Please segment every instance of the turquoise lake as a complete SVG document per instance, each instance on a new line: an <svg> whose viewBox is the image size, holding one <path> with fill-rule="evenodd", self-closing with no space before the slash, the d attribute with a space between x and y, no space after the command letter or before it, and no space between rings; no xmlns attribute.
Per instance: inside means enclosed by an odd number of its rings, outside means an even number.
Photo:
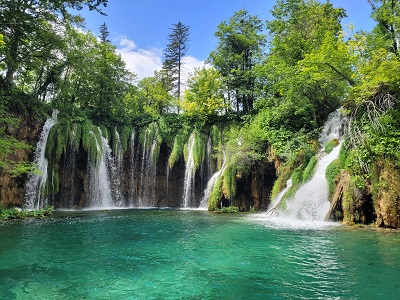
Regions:
<svg viewBox="0 0 400 300"><path fill-rule="evenodd" d="M400 231L366 228L355 228L328 223L294 223L273 219L261 214L218 214L196 210L166 210L133 210L56 212L50 217L41 220L11 221L0 223L0 299L400 299Z"/></svg>

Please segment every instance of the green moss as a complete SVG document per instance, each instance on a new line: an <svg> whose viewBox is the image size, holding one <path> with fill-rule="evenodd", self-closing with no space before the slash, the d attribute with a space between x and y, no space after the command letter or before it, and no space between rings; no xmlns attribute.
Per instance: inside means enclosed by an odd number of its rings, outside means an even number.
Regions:
<svg viewBox="0 0 400 300"><path fill-rule="evenodd" d="M216 209L216 212L221 213L237 213L239 212L239 208L236 206L230 206L226 207L223 207L219 209Z"/></svg>
<svg viewBox="0 0 400 300"><path fill-rule="evenodd" d="M336 139L332 139L332 140L326 143L325 148L325 152L328 154L337 146L339 145L339 141Z"/></svg>
<svg viewBox="0 0 400 300"><path fill-rule="evenodd" d="M347 161L349 156L349 152L346 148L346 142L342 143L339 153L339 158L338 156L339 164L340 168L344 169L346 166Z"/></svg>
<svg viewBox="0 0 400 300"><path fill-rule="evenodd" d="M225 198L229 199L233 199L236 193L237 186L236 177L237 170L235 166L233 165L228 165L225 170L222 176L223 180L222 185L222 191Z"/></svg>
<svg viewBox="0 0 400 300"><path fill-rule="evenodd" d="M125 153L127 151L128 147L132 132L132 127L128 126L124 125L126 126L122 126L120 130L120 136L122 147L123 153Z"/></svg>
<svg viewBox="0 0 400 300"><path fill-rule="evenodd" d="M303 181L303 171L302 167L297 167L292 174L291 178L292 180L292 185L293 187L297 187L301 185Z"/></svg>
<svg viewBox="0 0 400 300"><path fill-rule="evenodd" d="M162 142L162 139L158 132L158 127L157 123L154 122L149 124L146 128L142 128L139 135L139 140L142 146L143 151L151 151L153 147L153 155L152 159L153 163L157 162L160 151L160 146Z"/></svg>
<svg viewBox="0 0 400 300"><path fill-rule="evenodd" d="M312 156L309 161L307 166L304 171L302 177L302 182L304 183L312 179L312 178L315 173L316 168L318 161L317 157L316 156Z"/></svg>
<svg viewBox="0 0 400 300"><path fill-rule="evenodd" d="M219 202L222 196L222 179L223 178L219 177L216 182L212 191L210 195L210 197L208 201L208 210L210 211L214 211L219 208L218 207Z"/></svg>
<svg viewBox="0 0 400 300"><path fill-rule="evenodd" d="M215 125L213 125L210 130L210 134L211 140L213 147L213 152L215 156L216 154L217 164L217 168L220 169L222 168L224 158L223 149L223 131L219 126Z"/></svg>
<svg viewBox="0 0 400 300"><path fill-rule="evenodd" d="M83 140L82 144L84 149L88 154L89 158L94 161L99 161L102 155L102 134L101 129L97 127L92 125L90 126L85 126L85 131L84 135L86 140Z"/></svg>
<svg viewBox="0 0 400 300"><path fill-rule="evenodd" d="M168 164L171 169L183 154L184 142L184 138L183 136L178 134L176 137L175 135L173 147L171 153L169 157Z"/></svg>
<svg viewBox="0 0 400 300"><path fill-rule="evenodd" d="M207 145L207 137L203 134L197 131L196 130L194 139L193 156L194 162L196 170L200 167L203 162L205 158Z"/></svg>
<svg viewBox="0 0 400 300"><path fill-rule="evenodd" d="M283 190L286 185L287 180L290 178L292 172L290 168L290 167L285 166L282 170L276 181L274 183L271 195L271 199L273 199L277 197L279 193Z"/></svg>
<svg viewBox="0 0 400 300"><path fill-rule="evenodd" d="M335 181L340 174L340 169L341 171L339 160L334 160L333 162L329 164L326 170L325 177L327 181L329 190L329 195L330 195L334 192L335 188Z"/></svg>
<svg viewBox="0 0 400 300"><path fill-rule="evenodd" d="M342 204L343 212L343 222L353 226L354 222L354 206L353 191L355 187L355 181L353 177L350 182L349 188L348 188L344 193Z"/></svg>
<svg viewBox="0 0 400 300"><path fill-rule="evenodd" d="M43 209L31 211L28 211L23 209L15 208L3 209L1 205L0 206L0 220L15 219L37 218L41 218L50 215L54 209L54 207L52 206L48 206Z"/></svg>

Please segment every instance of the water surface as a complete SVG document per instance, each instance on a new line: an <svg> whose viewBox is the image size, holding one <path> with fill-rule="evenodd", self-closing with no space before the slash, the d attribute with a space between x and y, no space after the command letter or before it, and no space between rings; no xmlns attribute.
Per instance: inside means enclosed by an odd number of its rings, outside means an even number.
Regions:
<svg viewBox="0 0 400 300"><path fill-rule="evenodd" d="M203 211L177 210L122 210L114 211L57 212L54 216L41 220L0 222L0 299L400 299L400 232L396 231L351 228L324 223L296 223L268 218L261 214L240 214L220 215Z"/></svg>

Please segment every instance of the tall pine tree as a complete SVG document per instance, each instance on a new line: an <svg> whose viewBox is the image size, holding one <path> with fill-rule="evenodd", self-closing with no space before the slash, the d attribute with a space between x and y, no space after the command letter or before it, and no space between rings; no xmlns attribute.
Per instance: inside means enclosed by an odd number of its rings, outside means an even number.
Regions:
<svg viewBox="0 0 400 300"><path fill-rule="evenodd" d="M179 102L181 91L181 83L182 73L183 57L185 56L188 49L189 35L189 27L185 25L179 21L177 24L173 24L171 29L172 31L168 36L169 43L164 51L164 59L162 68L164 72L163 72L167 78L167 82L169 86L169 90L173 91Z"/></svg>

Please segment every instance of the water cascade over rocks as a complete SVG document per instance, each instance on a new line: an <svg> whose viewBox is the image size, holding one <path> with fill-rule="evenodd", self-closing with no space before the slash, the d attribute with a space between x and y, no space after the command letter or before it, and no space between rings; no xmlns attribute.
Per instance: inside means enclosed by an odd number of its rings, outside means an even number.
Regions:
<svg viewBox="0 0 400 300"><path fill-rule="evenodd" d="M310 221L323 221L329 209L330 205L328 198L329 191L327 182L325 178L325 173L329 164L339 157L340 143L328 154L324 154L324 147L326 143L334 139L340 140L342 133L343 126L346 120L340 113L339 111L334 111L328 118L321 133L319 140L322 146L319 154L320 158L317 164L315 172L311 180L307 182L298 189L292 199L286 199L286 210L282 211L276 210L279 217L297 220ZM291 185L291 181L282 192L277 196L267 214L273 212L277 207L284 194Z"/></svg>
<svg viewBox="0 0 400 300"><path fill-rule="evenodd" d="M157 123L150 123L144 127L130 128L100 128L90 123L81 122L71 123L66 120L56 121L56 116L46 121L37 149L35 161L40 168L42 176L31 174L26 188L25 207L29 209L39 209L48 204L54 205L56 209L102 209L130 207L135 208L168 207L206 209L211 192L217 181L223 174L226 168L225 158L220 157L222 133L218 127L214 127L207 133L194 130L190 136L181 135L177 145L178 153L174 159L170 161L174 148L160 137L162 130ZM265 208L269 201L269 196L275 174L275 170L271 162L268 167L239 179L236 204L243 210L248 210L252 207ZM228 205L227 199L221 199L219 206ZM217 164L221 159L222 165L217 171Z"/></svg>
<svg viewBox="0 0 400 300"><path fill-rule="evenodd" d="M51 118L46 121L44 125L38 142L36 146L36 150L34 156L34 163L39 171L39 173L31 173L26 184L26 188L24 204L25 209L30 210L35 210L40 209L44 207L48 204L48 198L45 189L48 177L48 161L45 156L45 152L47 140L51 129L57 122L57 117L58 111L54 111Z"/></svg>

